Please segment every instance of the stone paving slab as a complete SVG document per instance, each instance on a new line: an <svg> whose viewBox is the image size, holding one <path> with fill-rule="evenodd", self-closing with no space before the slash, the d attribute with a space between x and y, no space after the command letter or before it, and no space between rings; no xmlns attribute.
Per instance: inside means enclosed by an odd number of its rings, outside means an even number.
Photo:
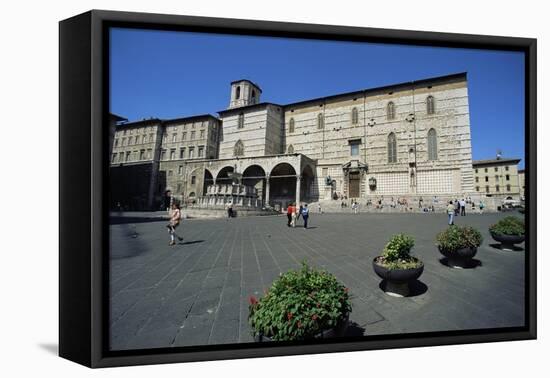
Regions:
<svg viewBox="0 0 550 378"><path fill-rule="evenodd" d="M280 274L290 269L297 269L303 260L316 267L330 271L351 290L353 309L350 318L349 336L523 326L524 322L524 272L526 251L508 252L495 249L487 227L507 214L477 214L457 218L455 223L472 225L482 232L484 241L477 254L478 266L472 269L451 269L442 263L442 257L435 246L435 235L446 227L446 214L311 214L310 229L286 227L286 216L251 217L228 219L196 219L184 221L178 230L184 237L184 242L169 247L165 223L144 215L143 219L118 217L111 227L111 267L110 272L111 350L253 342L248 323L248 300L251 295L260 297ZM372 262L392 235L399 232L412 234L416 242L413 253L425 262L424 274L411 287L413 295L407 298L393 298L382 292L380 280L373 271Z"/></svg>

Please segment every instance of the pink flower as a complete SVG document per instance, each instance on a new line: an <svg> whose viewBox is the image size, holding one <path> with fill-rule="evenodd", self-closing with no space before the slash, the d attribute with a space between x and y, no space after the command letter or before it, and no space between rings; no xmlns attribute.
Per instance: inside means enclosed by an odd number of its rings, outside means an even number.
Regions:
<svg viewBox="0 0 550 378"><path fill-rule="evenodd" d="M251 296L250 295L249 300L250 305L254 306L258 304L258 301L255 296Z"/></svg>

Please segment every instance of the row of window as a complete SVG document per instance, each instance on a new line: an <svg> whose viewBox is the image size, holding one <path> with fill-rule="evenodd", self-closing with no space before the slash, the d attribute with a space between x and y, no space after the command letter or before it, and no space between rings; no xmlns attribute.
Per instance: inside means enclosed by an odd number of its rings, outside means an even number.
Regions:
<svg viewBox="0 0 550 378"><path fill-rule="evenodd" d="M394 120L396 117L396 105L390 101L386 107L386 118L389 120ZM435 114L435 100L433 96L428 96L426 102L427 109L427 114ZM359 111L357 107L353 107L351 111L351 124L355 125L359 124ZM324 129L324 116L322 112L317 115L317 129ZM295 122L294 118L290 118L289 122L288 131L290 133L295 133ZM239 114L239 128L244 127L244 114Z"/></svg>
<svg viewBox="0 0 550 378"><path fill-rule="evenodd" d="M138 151L130 151L115 153L112 154L112 158L111 163L119 163L132 161L145 160L151 160L153 155L152 149L143 149Z"/></svg>
<svg viewBox="0 0 550 378"><path fill-rule="evenodd" d="M132 128L123 130L116 132L116 137L129 135L145 133L152 132L153 132L155 127L151 126L150 127L138 128L136 129Z"/></svg>
<svg viewBox="0 0 550 378"><path fill-rule="evenodd" d="M432 128L428 132L427 136L428 156L428 161L434 161L438 159L437 138L437 134L436 130ZM397 141L395 133L391 132L388 136L387 149L388 159L388 163L397 163Z"/></svg>
<svg viewBox="0 0 550 378"><path fill-rule="evenodd" d="M171 140L173 143L178 141L178 133L172 133ZM187 139L187 132L182 132L180 140L182 141L186 141ZM196 132L191 130L190 135L190 139L188 140L192 140L196 139ZM199 137L202 140L205 136L205 130L200 130ZM167 143L168 141L168 135L164 133L163 138L163 143Z"/></svg>
<svg viewBox="0 0 550 378"><path fill-rule="evenodd" d="M507 184L509 185L506 185L506 190L507 192L511 192L511 185ZM495 192L500 192L500 187L501 186L497 185L495 187ZM485 192L488 193L490 192L490 186L485 186ZM478 192L480 191L480 187L478 186L476 186L476 191Z"/></svg>
<svg viewBox="0 0 550 378"><path fill-rule="evenodd" d="M195 147L193 146L187 148L182 146L179 150L179 159L183 159L187 158L192 159L196 157L199 158L203 158L205 150L204 146L198 146L196 150L197 154L195 157ZM168 160L176 160L176 150L177 149L173 148L169 150ZM167 160L167 149L161 150L160 160Z"/></svg>
<svg viewBox="0 0 550 378"><path fill-rule="evenodd" d="M510 181L510 175L508 174L505 175L505 180L508 181ZM495 180L497 181L503 176L496 175L495 176ZM485 182L487 182L489 181L489 177L487 176L485 176ZM478 183L479 181L479 177L475 177L475 182Z"/></svg>
<svg viewBox="0 0 550 378"><path fill-rule="evenodd" d="M118 138L114 140L114 147L125 146L135 145L140 144L150 143L154 142L155 138L155 134L151 132L151 134L139 136L135 136L135 138L132 136L127 137L129 138L123 137L119 140Z"/></svg>
<svg viewBox="0 0 550 378"><path fill-rule="evenodd" d="M494 171L497 172L499 171L499 167L494 167ZM505 171L509 171L509 166L506 166L504 167ZM484 172L487 173L488 173L488 168L484 168ZM478 173L479 171L479 170L477 167L475 170L475 173Z"/></svg>

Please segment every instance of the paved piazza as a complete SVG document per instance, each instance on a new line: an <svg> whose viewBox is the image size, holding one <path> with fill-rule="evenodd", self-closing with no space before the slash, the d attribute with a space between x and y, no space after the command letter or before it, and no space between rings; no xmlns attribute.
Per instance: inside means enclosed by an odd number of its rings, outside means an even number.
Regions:
<svg viewBox="0 0 550 378"><path fill-rule="evenodd" d="M226 219L200 219L184 220L179 230L186 240L171 248L165 221L137 217L113 219L111 263L111 346L112 350L249 342L253 341L247 320L249 295L261 296L281 272L297 268L304 259L314 266L324 268L337 276L351 290L353 307L348 330L349 336L520 326L524 324L524 268L526 251L506 252L490 246L494 243L487 228L505 214L471 215L457 218L456 224L474 226L483 233L484 241L477 254L478 266L471 269L451 269L440 262L441 256L435 246L435 234L446 227L446 214L311 214L309 230L286 227L286 216L273 216ZM419 281L412 285L412 296L405 298L390 297L379 288L380 280L373 271L372 262L391 235L398 232L414 235L416 243L412 253L424 261L425 269Z"/></svg>

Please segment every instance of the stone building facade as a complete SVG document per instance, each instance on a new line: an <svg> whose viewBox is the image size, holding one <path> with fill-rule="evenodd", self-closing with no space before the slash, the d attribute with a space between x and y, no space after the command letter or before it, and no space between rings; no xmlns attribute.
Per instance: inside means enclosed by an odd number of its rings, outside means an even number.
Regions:
<svg viewBox="0 0 550 378"><path fill-rule="evenodd" d="M232 82L228 109L218 111L218 117L207 115L162 121L155 119L117 125L111 165L113 169L139 164L152 166L146 207L155 208L166 190L170 190L178 200L191 201L204 195L209 185L229 181L232 172L242 173L244 182L255 186L264 204L285 206L290 202L330 200L336 196L357 199L400 197L413 198L437 196L441 198L474 195L467 78L465 73L451 75L322 97L283 105L260 101L262 92L259 86L247 79ZM152 133L153 139L144 136ZM111 201L126 201L122 198Z"/></svg>
<svg viewBox="0 0 550 378"><path fill-rule="evenodd" d="M474 176L475 192L487 196L505 199L509 199L520 200L522 189L518 167L520 159L514 159L497 157L496 159L481 160L473 161Z"/></svg>

